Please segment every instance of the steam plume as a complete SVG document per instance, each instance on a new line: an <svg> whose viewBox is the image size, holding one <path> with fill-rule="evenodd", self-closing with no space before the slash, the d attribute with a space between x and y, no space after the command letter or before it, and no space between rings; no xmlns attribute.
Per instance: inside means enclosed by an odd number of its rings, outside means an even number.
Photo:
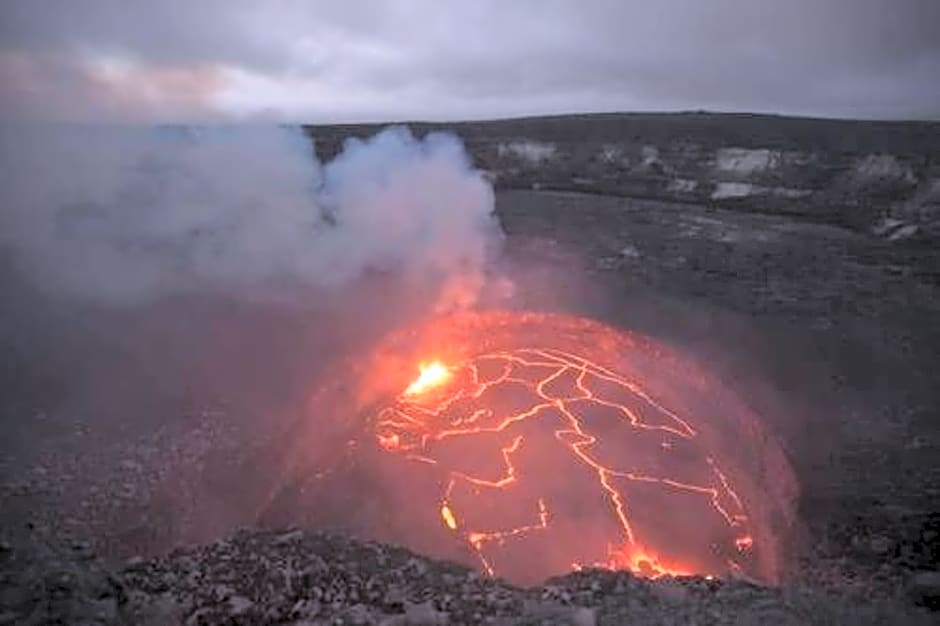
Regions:
<svg viewBox="0 0 940 626"><path fill-rule="evenodd" d="M367 140L350 140L337 158L324 166L318 163L308 138L298 129L266 127L230 129L135 129L54 127L36 128L17 127L0 130L0 245L13 249L15 258L47 291L110 304L138 303L174 293L198 290L257 295L280 295L299 289L340 287L373 270L393 272L433 290L441 307L472 303L481 285L488 251L500 241L501 232L493 214L493 191L473 167L457 137L434 133L419 141L405 128L391 128Z"/></svg>

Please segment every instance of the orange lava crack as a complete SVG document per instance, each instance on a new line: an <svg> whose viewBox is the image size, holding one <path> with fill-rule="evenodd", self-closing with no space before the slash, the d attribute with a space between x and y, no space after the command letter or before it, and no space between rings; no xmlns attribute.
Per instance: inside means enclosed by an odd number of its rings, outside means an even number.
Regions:
<svg viewBox="0 0 940 626"><path fill-rule="evenodd" d="M445 467L448 479L440 499L440 516L447 529L460 535L476 553L485 572L496 575L489 549L531 534L545 532L553 523L548 501L539 496L533 522L497 530L468 528L452 499L454 489L461 486L476 490L506 489L522 479L515 458L525 443L525 435L517 435L500 450L504 471L496 479L449 468L432 454L434 446L444 441L490 433L503 433L513 426L534 421L549 413L559 416L562 426L553 430L554 440L564 445L578 463L589 469L620 531L608 544L606 560L590 566L627 570L643 576L714 574L661 555L644 541L631 519L631 501L616 484L618 480L659 485L704 497L734 535L733 545L739 556L747 555L754 543L742 501L712 456L706 456L708 470L693 482L621 468L600 462L596 449L603 437L585 421L586 410L602 409L635 430L655 432L688 441L698 434L691 424L650 397L638 384L588 359L560 350L545 348L526 348L484 354L450 366L435 361L421 367L421 375L388 407L379 412L375 424L378 443L385 450L413 461ZM533 392L538 400L519 410L502 413L494 407L467 409L466 404L481 400L485 394L509 384ZM600 388L605 386L624 401L602 396ZM741 568L736 558L728 558L727 567L738 572ZM644 417L646 413L665 417L655 424ZM660 445L667 450L674 444L664 440ZM578 569L585 566L577 562L571 566Z"/></svg>

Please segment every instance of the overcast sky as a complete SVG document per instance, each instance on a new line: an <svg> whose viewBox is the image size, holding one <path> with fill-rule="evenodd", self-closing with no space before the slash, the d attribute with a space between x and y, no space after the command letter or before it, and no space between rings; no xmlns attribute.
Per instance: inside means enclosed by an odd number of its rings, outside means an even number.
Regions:
<svg viewBox="0 0 940 626"><path fill-rule="evenodd" d="M769 112L840 117L940 119L940 0L268 0L253 2L237 0L1 0L0 5L0 117L6 120L187 121L246 119L323 122L338 121L483 118L560 112L697 109Z"/></svg>

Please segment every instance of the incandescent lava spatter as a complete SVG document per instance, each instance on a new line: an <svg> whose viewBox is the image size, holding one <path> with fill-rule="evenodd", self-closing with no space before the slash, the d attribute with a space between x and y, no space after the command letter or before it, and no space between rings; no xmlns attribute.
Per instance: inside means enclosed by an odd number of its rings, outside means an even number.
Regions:
<svg viewBox="0 0 940 626"><path fill-rule="evenodd" d="M494 311L457 314L433 319L388 337L368 358L357 364L351 414L363 417L364 430L349 444L350 458L375 459L366 464L379 486L370 497L370 520L358 519L359 530L376 539L400 543L431 555L473 562L484 572L524 584L585 567L627 569L641 576L684 575L741 576L774 583L781 575L783 540L791 527L795 480L783 454L756 417L713 376L652 340L583 318L552 314Z"/></svg>

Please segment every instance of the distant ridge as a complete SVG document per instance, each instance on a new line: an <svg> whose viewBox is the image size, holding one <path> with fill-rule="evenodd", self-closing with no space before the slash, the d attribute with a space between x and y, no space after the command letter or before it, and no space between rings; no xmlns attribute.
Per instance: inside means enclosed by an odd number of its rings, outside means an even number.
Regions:
<svg viewBox="0 0 940 626"><path fill-rule="evenodd" d="M687 142L711 146L729 146L837 153L879 153L931 155L940 159L940 121L879 121L801 117L740 112L720 113L698 111L670 112L621 112L553 115L474 121L444 122L392 122L393 125L407 125L419 134L439 130L452 130L468 141L521 137L534 140L564 143L617 141L627 141L657 145ZM391 123L372 123L360 124L332 124L302 125L310 135L327 144L347 136L366 136Z"/></svg>

